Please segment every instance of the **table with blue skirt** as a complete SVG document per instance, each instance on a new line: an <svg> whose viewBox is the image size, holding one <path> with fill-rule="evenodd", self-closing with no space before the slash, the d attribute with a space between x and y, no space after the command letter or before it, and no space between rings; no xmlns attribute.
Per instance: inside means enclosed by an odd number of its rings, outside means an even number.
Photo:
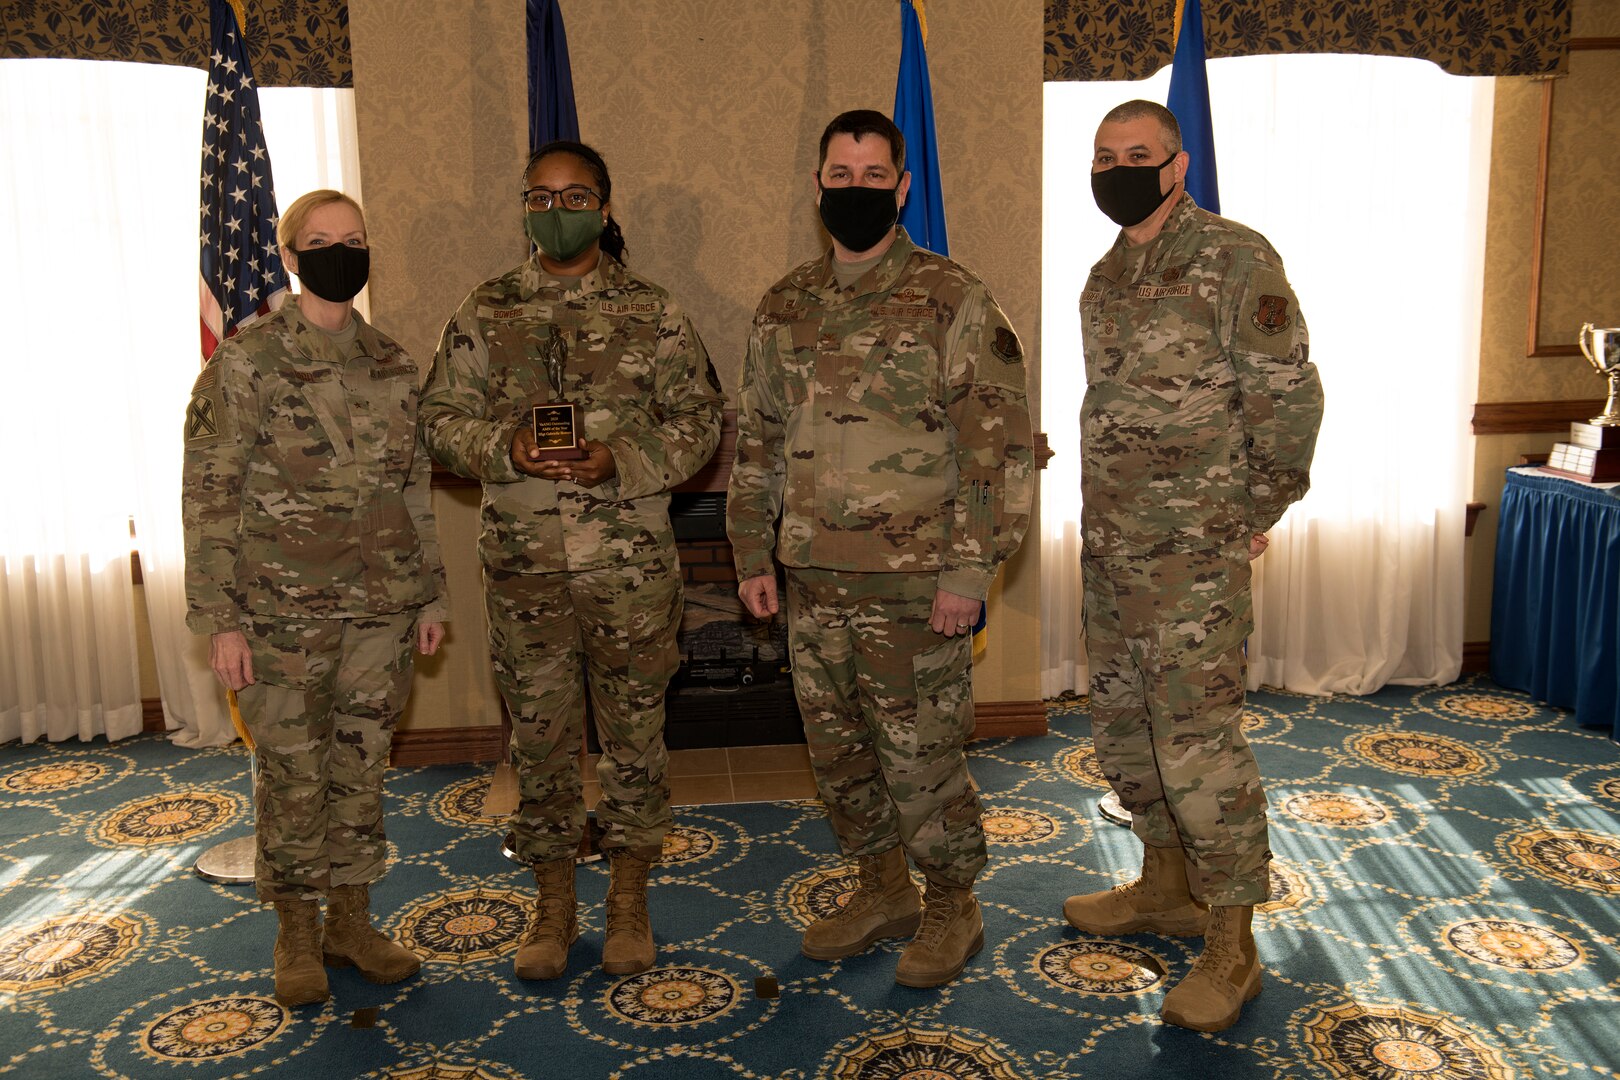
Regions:
<svg viewBox="0 0 1620 1080"><path fill-rule="evenodd" d="M1590 484L1523 467L1508 470L1500 511L1495 559L1491 625L1491 676L1501 686L1524 691L1549 704L1574 711L1577 723L1620 739L1620 484Z"/></svg>

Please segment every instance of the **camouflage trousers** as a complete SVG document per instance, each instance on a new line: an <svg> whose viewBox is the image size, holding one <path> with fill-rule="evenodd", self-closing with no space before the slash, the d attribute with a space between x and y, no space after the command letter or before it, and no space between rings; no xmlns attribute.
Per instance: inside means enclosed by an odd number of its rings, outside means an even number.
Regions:
<svg viewBox="0 0 1620 1080"><path fill-rule="evenodd" d="M585 819L579 759L584 726L586 687L602 753L595 768L602 792L596 811L604 848L629 848L645 858L657 859L670 824L668 762L663 736L665 690L679 663L676 637L684 604L680 571L672 555L649 562L576 572L516 574L486 568L484 581L495 679L514 724L512 747L521 799L512 819L517 854L531 863L572 856L581 840Z"/></svg>
<svg viewBox="0 0 1620 1080"><path fill-rule="evenodd" d="M900 844L925 873L951 885L970 885L988 860L980 804L969 774L964 745L974 726L970 636L942 637L929 627L938 574L858 573L789 568L786 594L794 684L817 785L845 856L871 856Z"/></svg>
<svg viewBox="0 0 1620 1080"><path fill-rule="evenodd" d="M393 730L409 696L418 612L413 611L351 619L292 620L253 618L247 630L256 682L237 693L242 717L255 742L259 770L255 794L256 886L261 901L316 898L341 885L368 884L382 877L386 855L381 791Z"/></svg>
<svg viewBox="0 0 1620 1080"><path fill-rule="evenodd" d="M1233 550L1155 556L1083 556L1084 618L1090 676L1090 703L1098 765L1133 818L1133 831L1149 847L1183 847L1193 896L1211 905L1253 905L1268 898L1270 853L1265 799L1255 758L1242 729L1245 666L1244 643L1252 626L1249 566L1245 551Z"/></svg>

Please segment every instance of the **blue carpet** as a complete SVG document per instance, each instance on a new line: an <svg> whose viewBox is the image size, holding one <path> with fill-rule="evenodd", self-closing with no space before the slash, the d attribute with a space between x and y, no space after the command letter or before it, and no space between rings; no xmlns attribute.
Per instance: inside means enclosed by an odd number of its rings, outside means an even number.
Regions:
<svg viewBox="0 0 1620 1080"><path fill-rule="evenodd" d="M1052 701L1050 736L975 744L972 770L985 796L993 859L980 884L987 946L955 984L929 992L892 982L899 942L837 964L814 963L797 953L798 931L849 887L819 803L803 801L680 809L651 897L660 966L640 976L610 978L599 971L605 870L587 866L580 875L583 935L562 980L525 985L510 974L531 881L498 854L502 824L480 816L488 767L394 769L388 780L392 869L373 894L381 921L426 959L416 979L384 988L335 970L329 1003L288 1012L269 995L274 918L245 888L206 884L190 871L200 851L248 830L250 810L242 750L183 751L158 738L0 748L0 1075L138 1077L645 1078L824 1080L1018 1080L1067 1077L1350 1078L1445 1080L1617 1075L1620 1056L1620 745L1576 727L1570 716L1477 680L1441 688L1392 688L1364 699L1253 694L1247 724L1269 786L1275 896L1255 917L1266 987L1234 1029L1210 1036L1164 1026L1156 1016L1165 987L1184 973L1199 942L1156 938L1086 939L1061 921L1062 898L1127 879L1139 853L1133 837L1095 815L1102 786L1082 701Z"/></svg>

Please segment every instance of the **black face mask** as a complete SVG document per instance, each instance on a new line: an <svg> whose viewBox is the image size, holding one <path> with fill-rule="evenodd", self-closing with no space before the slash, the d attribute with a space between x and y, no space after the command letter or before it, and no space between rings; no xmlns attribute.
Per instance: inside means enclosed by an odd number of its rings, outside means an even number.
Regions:
<svg viewBox="0 0 1620 1080"><path fill-rule="evenodd" d="M369 273L369 248L334 244L295 251L298 264L297 273L303 286L322 299L340 304L351 299L366 285Z"/></svg>
<svg viewBox="0 0 1620 1080"><path fill-rule="evenodd" d="M850 252L864 252L877 245L895 224L899 214L896 188L873 188L852 185L847 187L822 188L819 209L821 219L829 234Z"/></svg>
<svg viewBox="0 0 1620 1080"><path fill-rule="evenodd" d="M1158 166L1131 166L1117 165L1107 170L1090 174L1095 203L1108 217L1124 228L1135 226L1153 214L1168 198L1170 193L1160 192L1160 172L1174 159L1174 155Z"/></svg>

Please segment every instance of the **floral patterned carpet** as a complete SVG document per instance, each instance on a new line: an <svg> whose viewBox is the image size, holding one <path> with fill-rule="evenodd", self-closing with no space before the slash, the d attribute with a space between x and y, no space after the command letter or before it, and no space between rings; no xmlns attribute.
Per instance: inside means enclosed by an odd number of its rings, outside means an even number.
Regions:
<svg viewBox="0 0 1620 1080"><path fill-rule="evenodd" d="M1617 1075L1620 1061L1620 744L1576 727L1571 717L1479 680L1438 688L1391 688L1365 699L1253 694L1246 724L1269 785L1274 896L1255 916L1266 987L1231 1030L1207 1036L1162 1025L1156 1014L1165 988L1184 973L1199 942L1151 937L1088 939L1062 922L1062 898L1127 879L1139 856L1135 839L1094 810L1103 790L1082 700L1050 702L1050 736L974 744L973 773L985 797L993 858L980 883L987 945L955 984L934 991L897 987L892 977L899 941L836 964L809 961L797 952L799 930L851 887L818 802L800 801L680 809L650 896L660 963L642 975L614 978L599 971L605 870L587 865L580 875L583 934L563 979L528 985L510 974L531 880L499 854L502 823L481 816L488 767L399 768L388 776L391 872L373 891L379 919L426 960L417 978L384 988L337 970L325 1005L286 1011L270 995L274 918L245 887L206 883L191 872L199 852L250 829L246 760L241 749L187 751L158 738L0 748L0 1074L28 1077L635 1078L825 1080L971 1080L1135 1076L1448 1080Z"/></svg>

